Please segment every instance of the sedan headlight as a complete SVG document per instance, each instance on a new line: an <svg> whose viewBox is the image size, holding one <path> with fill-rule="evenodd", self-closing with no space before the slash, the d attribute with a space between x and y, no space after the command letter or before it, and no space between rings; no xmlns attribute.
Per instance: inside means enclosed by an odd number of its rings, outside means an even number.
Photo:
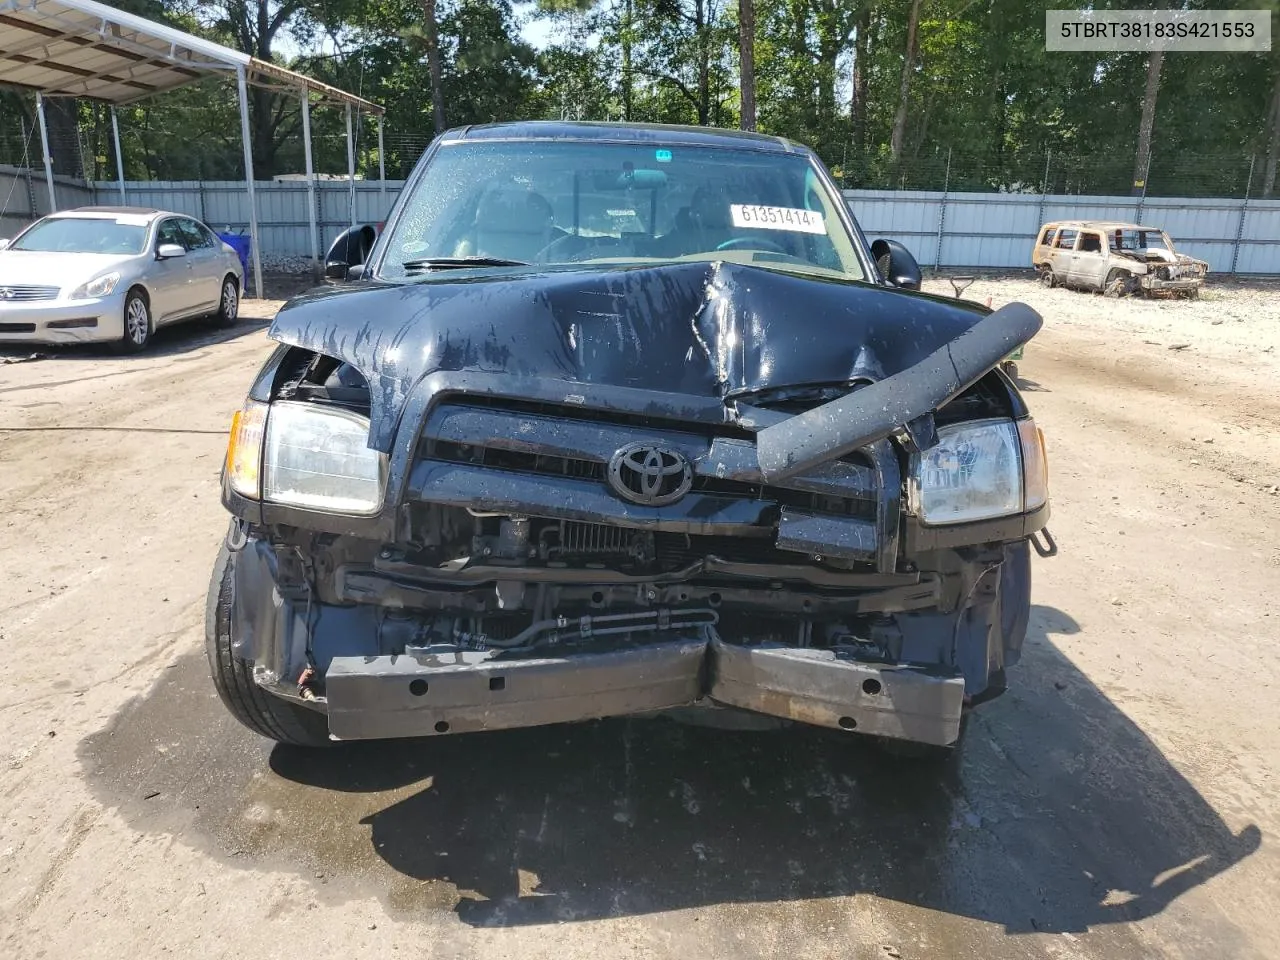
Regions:
<svg viewBox="0 0 1280 960"><path fill-rule="evenodd" d="M1047 501L1047 473L1042 436L1030 419L1018 421L1001 419L969 422L938 428L938 445L913 458L912 506L922 523L929 525L954 524L1010 516L1038 508Z"/></svg>
<svg viewBox="0 0 1280 960"><path fill-rule="evenodd" d="M301 402L278 402L270 405L267 421L263 463L263 499L278 503L337 513L368 515L376 513L381 508L385 483L386 457L368 446L369 422L367 418L342 409Z"/></svg>
<svg viewBox="0 0 1280 960"><path fill-rule="evenodd" d="M71 295L70 299L94 299L108 296L114 291L120 280L121 276L119 272L112 272L85 283L76 289Z"/></svg>

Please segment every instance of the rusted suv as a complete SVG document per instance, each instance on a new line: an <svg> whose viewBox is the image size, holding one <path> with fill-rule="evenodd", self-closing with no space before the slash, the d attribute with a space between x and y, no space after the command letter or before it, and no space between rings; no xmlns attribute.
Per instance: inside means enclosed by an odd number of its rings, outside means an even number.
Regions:
<svg viewBox="0 0 1280 960"><path fill-rule="evenodd" d="M1117 297L1138 294L1167 293L1194 298L1198 296L1207 274L1208 263L1177 252L1170 237L1160 228L1127 223L1094 221L1065 221L1045 224L1039 232L1032 253L1032 262L1045 286L1052 287L1059 285L1102 292L1107 297Z"/></svg>

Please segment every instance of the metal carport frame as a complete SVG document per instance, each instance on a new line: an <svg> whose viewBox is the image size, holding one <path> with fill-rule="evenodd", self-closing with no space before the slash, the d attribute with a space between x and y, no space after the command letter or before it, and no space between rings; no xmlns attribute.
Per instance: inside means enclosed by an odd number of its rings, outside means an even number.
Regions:
<svg viewBox="0 0 1280 960"><path fill-rule="evenodd" d="M248 85L295 93L301 97L313 258L318 262L320 251L315 209L315 176L312 163L310 120L311 99L346 108L348 171L352 189L352 218L354 223L354 149L351 116L354 108L377 115L380 151L384 108L367 100L247 54L91 0L0 0L0 83L34 91L51 209L57 208L44 108L44 95L78 96L111 104L118 181L124 201L124 174L115 108L214 75L235 76L238 90L256 297L264 296L247 94ZM385 165L380 153L379 166L385 192Z"/></svg>

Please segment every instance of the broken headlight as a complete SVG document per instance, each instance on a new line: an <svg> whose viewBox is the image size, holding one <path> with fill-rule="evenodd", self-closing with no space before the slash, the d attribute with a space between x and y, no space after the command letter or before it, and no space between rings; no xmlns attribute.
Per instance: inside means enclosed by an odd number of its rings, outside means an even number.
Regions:
<svg viewBox="0 0 1280 960"><path fill-rule="evenodd" d="M998 419L969 422L938 428L938 445L913 457L912 507L923 524L942 525L998 518L1018 514L1041 506L1047 498L1047 474L1042 437L1031 420L1019 421Z"/></svg>
<svg viewBox="0 0 1280 960"><path fill-rule="evenodd" d="M343 409L302 402L275 402L270 405L265 433L262 488L263 500L329 512L368 515L381 509L385 484L386 457L368 446L369 422L367 418Z"/></svg>

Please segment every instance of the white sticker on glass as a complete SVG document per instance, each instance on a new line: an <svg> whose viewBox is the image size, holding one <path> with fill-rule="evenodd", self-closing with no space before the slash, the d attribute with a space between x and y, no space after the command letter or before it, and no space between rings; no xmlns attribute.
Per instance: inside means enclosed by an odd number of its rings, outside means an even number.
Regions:
<svg viewBox="0 0 1280 960"><path fill-rule="evenodd" d="M826 235L827 231L822 213L812 210L774 206L739 204L730 204L732 222L735 227L765 229Z"/></svg>

